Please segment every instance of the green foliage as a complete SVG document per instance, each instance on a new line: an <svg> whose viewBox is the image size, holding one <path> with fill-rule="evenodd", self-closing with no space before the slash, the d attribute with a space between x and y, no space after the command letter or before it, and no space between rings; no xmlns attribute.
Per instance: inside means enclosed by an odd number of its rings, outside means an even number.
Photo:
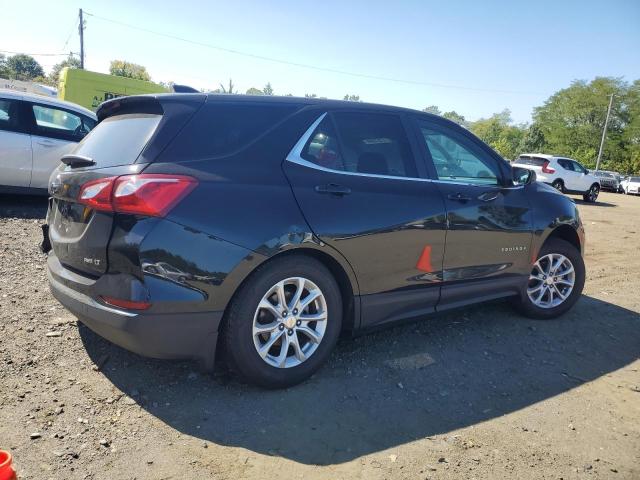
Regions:
<svg viewBox="0 0 640 480"><path fill-rule="evenodd" d="M246 92L247 95L264 95L264 91L254 87L250 87Z"/></svg>
<svg viewBox="0 0 640 480"><path fill-rule="evenodd" d="M268 82L263 89L262 92L265 95L270 96L274 95L274 91L270 83L271 82Z"/></svg>
<svg viewBox="0 0 640 480"><path fill-rule="evenodd" d="M5 55L1 54L0 55L0 78L8 78L10 73L9 69L7 65L7 60Z"/></svg>
<svg viewBox="0 0 640 480"><path fill-rule="evenodd" d="M427 107L422 110L424 112L436 115L441 116L454 122L462 126L467 127L468 123L463 115L461 115L454 111L451 111L443 113L438 106L432 105Z"/></svg>
<svg viewBox="0 0 640 480"><path fill-rule="evenodd" d="M592 82L574 81L571 86L555 93L541 106L534 110L534 124L538 126L544 136L546 149L550 152L575 158L589 168L595 166L609 101L609 95L615 94L603 154L601 168L617 169L629 152L625 149L624 132L625 128L630 119L626 101L629 89L626 83L620 79L608 77L597 77Z"/></svg>
<svg viewBox="0 0 640 480"><path fill-rule="evenodd" d="M71 68L80 68L80 59L72 55L69 55L68 58L57 64L53 66L52 70L48 77L48 83L53 86L57 86L59 80L59 76L62 69L66 67Z"/></svg>
<svg viewBox="0 0 640 480"><path fill-rule="evenodd" d="M543 132L538 124L531 124L526 130L519 148L519 153L541 153L545 147L545 138Z"/></svg>
<svg viewBox="0 0 640 480"><path fill-rule="evenodd" d="M32 56L21 54L17 54L10 57L8 57L5 61L4 56L0 60L0 69L9 79L26 80L32 80L41 79L45 75L42 67Z"/></svg>
<svg viewBox="0 0 640 480"><path fill-rule="evenodd" d="M432 105L423 109L423 112L430 113L436 115L441 115L442 113L438 106L434 105Z"/></svg>
<svg viewBox="0 0 640 480"><path fill-rule="evenodd" d="M470 129L475 135L489 145L502 156L507 159L512 160L520 153L519 148L525 136L525 129L521 126L510 125L512 122L510 110L506 109L501 112L497 113L486 119L481 119L471 124Z"/></svg>
<svg viewBox="0 0 640 480"><path fill-rule="evenodd" d="M348 101L360 102L361 101L359 95L350 94L346 94L343 98L343 100Z"/></svg>
<svg viewBox="0 0 640 480"><path fill-rule="evenodd" d="M468 124L464 116L461 115L454 111L450 111L442 114L442 117L447 119L466 127Z"/></svg>
<svg viewBox="0 0 640 480"><path fill-rule="evenodd" d="M151 80L150 74L147 72L146 67L133 63L121 60L112 60L110 66L110 74L113 75L137 79L147 81Z"/></svg>

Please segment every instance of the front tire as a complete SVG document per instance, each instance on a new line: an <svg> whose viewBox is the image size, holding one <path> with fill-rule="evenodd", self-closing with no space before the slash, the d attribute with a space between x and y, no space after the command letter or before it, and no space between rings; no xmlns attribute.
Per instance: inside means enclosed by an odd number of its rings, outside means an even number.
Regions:
<svg viewBox="0 0 640 480"><path fill-rule="evenodd" d="M267 388L285 388L299 383L307 379L325 363L338 340L342 324L342 300L339 287L328 269L316 259L303 255L292 255L268 263L258 268L234 296L225 316L223 336L225 357L231 369L247 382Z"/></svg>
<svg viewBox="0 0 640 480"><path fill-rule="evenodd" d="M564 240L552 238L545 243L539 254L530 274L526 289L511 302L519 312L528 317L536 319L550 319L555 318L565 313L576 303L582 292L585 280L585 268L583 259L577 248Z"/></svg>

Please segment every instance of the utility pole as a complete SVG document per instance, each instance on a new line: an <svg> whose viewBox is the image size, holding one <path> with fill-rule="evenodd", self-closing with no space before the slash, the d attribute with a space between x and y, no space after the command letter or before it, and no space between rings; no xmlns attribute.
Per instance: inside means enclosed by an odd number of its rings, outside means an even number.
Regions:
<svg viewBox="0 0 640 480"><path fill-rule="evenodd" d="M614 95L611 94L604 126L603 131L601 142L597 159L595 171L598 171L600 163L604 145L608 124L610 114Z"/></svg>
<svg viewBox="0 0 640 480"><path fill-rule="evenodd" d="M83 36L84 26L83 15L83 11L80 7L79 12L79 26L80 48L80 68L84 70L84 40Z"/></svg>

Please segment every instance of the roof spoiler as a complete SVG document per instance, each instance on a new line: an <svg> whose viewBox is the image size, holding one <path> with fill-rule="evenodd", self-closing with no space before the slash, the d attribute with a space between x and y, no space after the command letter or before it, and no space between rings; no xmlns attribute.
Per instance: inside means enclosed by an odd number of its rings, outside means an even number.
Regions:
<svg viewBox="0 0 640 480"><path fill-rule="evenodd" d="M200 91L192 87L185 85L173 84L172 87L172 91L175 93L201 93Z"/></svg>
<svg viewBox="0 0 640 480"><path fill-rule="evenodd" d="M125 96L112 99L102 103L97 109L96 114L99 122L113 115L120 115L130 113L142 113L162 115L163 109L157 97L153 95L137 95L135 96Z"/></svg>

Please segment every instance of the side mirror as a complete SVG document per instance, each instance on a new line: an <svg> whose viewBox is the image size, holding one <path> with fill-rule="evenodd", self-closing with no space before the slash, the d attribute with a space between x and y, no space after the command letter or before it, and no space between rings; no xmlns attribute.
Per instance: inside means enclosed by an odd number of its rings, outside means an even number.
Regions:
<svg viewBox="0 0 640 480"><path fill-rule="evenodd" d="M533 183L536 179L535 171L520 167L512 167L512 178L514 185L527 185Z"/></svg>

